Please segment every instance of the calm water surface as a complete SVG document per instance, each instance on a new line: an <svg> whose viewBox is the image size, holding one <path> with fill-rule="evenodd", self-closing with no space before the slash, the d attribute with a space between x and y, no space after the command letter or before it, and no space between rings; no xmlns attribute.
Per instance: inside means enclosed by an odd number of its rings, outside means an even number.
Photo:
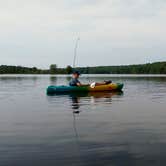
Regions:
<svg viewBox="0 0 166 166"><path fill-rule="evenodd" d="M116 82L123 82L125 85L123 93L96 93L76 95L69 95L47 96L45 92L47 86L51 84L55 85L66 84L70 78L66 76L19 76L0 76L0 166L52 166L50 165L62 166L153 166L166 165L166 76L159 77L149 76L135 77L123 76L110 76L112 75L97 76L91 75L90 77L82 76L81 81L86 82L97 81L101 81L105 79L111 79Z"/></svg>

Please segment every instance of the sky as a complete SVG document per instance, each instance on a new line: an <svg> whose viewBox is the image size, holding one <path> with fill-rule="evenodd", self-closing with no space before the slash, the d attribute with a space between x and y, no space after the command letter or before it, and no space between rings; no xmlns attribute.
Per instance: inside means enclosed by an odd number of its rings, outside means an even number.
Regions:
<svg viewBox="0 0 166 166"><path fill-rule="evenodd" d="M119 65L147 63L158 61L166 61L166 0L4 0L0 0L0 64L11 65L34 66L42 68L48 68L50 64L56 64L60 67L64 67L68 65L72 65L73 61L75 43L78 37L80 38L77 51L76 65L81 66Z"/></svg>

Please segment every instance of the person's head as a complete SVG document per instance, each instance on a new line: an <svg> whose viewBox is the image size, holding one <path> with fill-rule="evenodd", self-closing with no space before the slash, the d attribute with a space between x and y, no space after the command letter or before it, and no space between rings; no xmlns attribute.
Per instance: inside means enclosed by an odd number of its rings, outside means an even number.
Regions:
<svg viewBox="0 0 166 166"><path fill-rule="evenodd" d="M72 77L75 78L79 78L80 74L80 72L79 71L75 71L72 73Z"/></svg>

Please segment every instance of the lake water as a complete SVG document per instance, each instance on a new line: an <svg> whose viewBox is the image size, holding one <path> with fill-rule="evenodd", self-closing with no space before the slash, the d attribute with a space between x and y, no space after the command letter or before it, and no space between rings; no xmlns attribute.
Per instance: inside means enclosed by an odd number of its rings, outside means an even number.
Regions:
<svg viewBox="0 0 166 166"><path fill-rule="evenodd" d="M0 166L50 166L54 165L59 166L155 166L166 165L166 76L142 76L98 75L82 76L80 80L84 82L99 81L112 79L115 82L123 82L125 86L122 93L97 93L75 96L68 95L46 96L46 86L53 85L67 84L70 77L66 76L34 76L0 75Z"/></svg>

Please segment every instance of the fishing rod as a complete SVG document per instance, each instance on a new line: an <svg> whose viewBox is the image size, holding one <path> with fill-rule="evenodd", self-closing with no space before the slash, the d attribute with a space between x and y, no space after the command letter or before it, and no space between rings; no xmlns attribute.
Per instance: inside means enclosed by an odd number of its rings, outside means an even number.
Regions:
<svg viewBox="0 0 166 166"><path fill-rule="evenodd" d="M79 36L76 40L74 51L74 55L73 64L73 69L77 68L76 67L76 62L77 54L78 44L80 40L80 38ZM90 81L89 76L87 76L87 79L89 83ZM88 72L89 74L89 70L88 68Z"/></svg>
<svg viewBox="0 0 166 166"><path fill-rule="evenodd" d="M78 46L78 44L80 39L79 36L76 40L74 51L74 55L73 64L73 68L77 67L76 66L77 50Z"/></svg>

